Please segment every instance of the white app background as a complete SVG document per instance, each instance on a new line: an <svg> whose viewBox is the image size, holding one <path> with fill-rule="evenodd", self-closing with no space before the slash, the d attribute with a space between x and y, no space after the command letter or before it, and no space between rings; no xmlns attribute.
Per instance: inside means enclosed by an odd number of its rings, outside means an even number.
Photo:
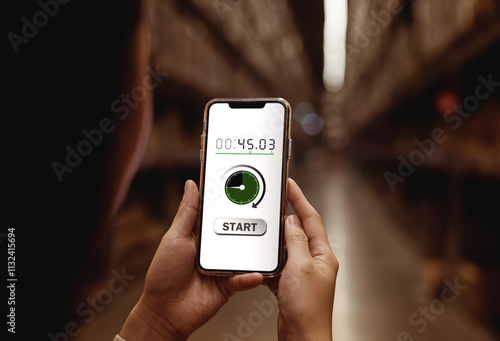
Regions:
<svg viewBox="0 0 500 341"><path fill-rule="evenodd" d="M206 147L205 181L204 185L200 257L200 264L204 269L215 270L274 271L278 264L278 255L280 228L281 188L283 160L285 107L280 103L266 103L265 108L230 108L228 103L215 103L209 108ZM237 204L231 201L226 194L225 186L229 176L239 170L247 170L256 176L259 181L259 192L256 198L247 204ZM214 230L214 223L218 218L231 219L260 219L266 221L267 229L263 235L227 234L217 234ZM249 140L254 146L250 153ZM257 208L252 204L258 203ZM253 169L258 170L258 175Z"/></svg>

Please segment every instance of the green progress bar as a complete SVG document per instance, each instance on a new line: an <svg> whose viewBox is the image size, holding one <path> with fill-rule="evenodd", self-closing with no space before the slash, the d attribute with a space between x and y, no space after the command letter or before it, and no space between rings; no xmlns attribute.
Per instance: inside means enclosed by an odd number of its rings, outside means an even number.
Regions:
<svg viewBox="0 0 500 341"><path fill-rule="evenodd" d="M228 153L220 152L216 152L216 154L229 155L275 155L272 153Z"/></svg>

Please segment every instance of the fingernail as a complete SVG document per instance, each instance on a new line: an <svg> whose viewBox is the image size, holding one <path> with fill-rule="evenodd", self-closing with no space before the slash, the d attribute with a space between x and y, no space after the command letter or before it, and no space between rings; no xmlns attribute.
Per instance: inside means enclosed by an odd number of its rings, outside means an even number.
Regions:
<svg viewBox="0 0 500 341"><path fill-rule="evenodd" d="M292 215L288 217L288 220L289 224L297 226L301 226L301 223L298 217L294 215Z"/></svg>
<svg viewBox="0 0 500 341"><path fill-rule="evenodd" d="M185 199L188 191L189 191L190 183L191 180L187 180L185 183L184 187L184 191L182 199L183 200Z"/></svg>

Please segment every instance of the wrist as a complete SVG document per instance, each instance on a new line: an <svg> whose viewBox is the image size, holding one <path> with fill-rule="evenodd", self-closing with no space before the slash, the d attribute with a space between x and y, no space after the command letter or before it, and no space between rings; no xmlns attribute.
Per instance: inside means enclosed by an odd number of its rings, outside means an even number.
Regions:
<svg viewBox="0 0 500 341"><path fill-rule="evenodd" d="M166 321L159 315L148 307L140 300L139 301L128 316L119 334L124 339L127 341L140 341L144 340L153 341L185 341L188 337L184 337L179 333Z"/></svg>
<svg viewBox="0 0 500 341"><path fill-rule="evenodd" d="M278 337L280 341L332 341L332 325L331 320L325 321L322 323L317 320L313 322L309 323L302 324L298 323L288 323L284 322L280 318L278 321Z"/></svg>
<svg viewBox="0 0 500 341"><path fill-rule="evenodd" d="M331 328L323 328L321 329L311 330L304 332L290 333L282 332L284 333L279 333L278 337L280 341L332 341L332 332Z"/></svg>

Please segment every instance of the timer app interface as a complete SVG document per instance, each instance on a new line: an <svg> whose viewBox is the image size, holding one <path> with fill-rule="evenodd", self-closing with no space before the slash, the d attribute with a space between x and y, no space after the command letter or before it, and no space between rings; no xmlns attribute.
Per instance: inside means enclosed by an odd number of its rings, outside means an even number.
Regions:
<svg viewBox="0 0 500 341"><path fill-rule="evenodd" d="M207 270L272 272L278 267L279 244L281 222L283 161L285 144L286 119L284 103L276 102L267 102L263 108L231 108L228 103L215 103L210 106L207 119L205 154L205 177L202 198L201 232L199 260L201 267Z"/></svg>

